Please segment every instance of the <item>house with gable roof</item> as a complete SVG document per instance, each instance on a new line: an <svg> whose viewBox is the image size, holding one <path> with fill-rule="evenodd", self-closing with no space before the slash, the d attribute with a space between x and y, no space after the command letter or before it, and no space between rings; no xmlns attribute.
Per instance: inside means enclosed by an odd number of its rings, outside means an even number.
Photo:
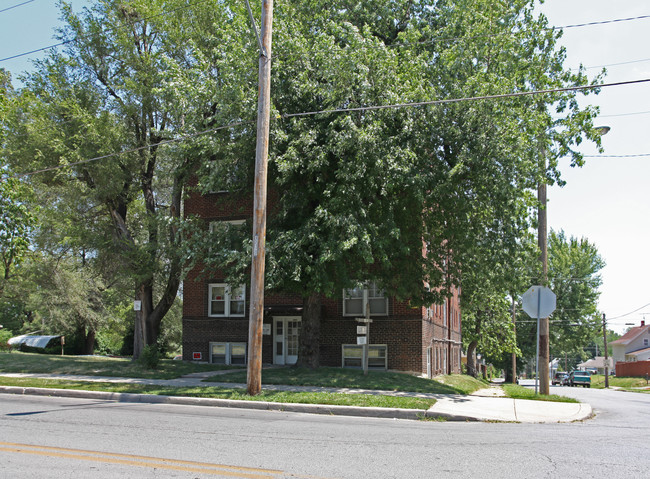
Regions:
<svg viewBox="0 0 650 479"><path fill-rule="evenodd" d="M640 326L632 328L624 335L617 340L611 342L612 350L612 355L615 363L622 362L629 362L646 361L650 360L650 325L646 325L644 320Z"/></svg>

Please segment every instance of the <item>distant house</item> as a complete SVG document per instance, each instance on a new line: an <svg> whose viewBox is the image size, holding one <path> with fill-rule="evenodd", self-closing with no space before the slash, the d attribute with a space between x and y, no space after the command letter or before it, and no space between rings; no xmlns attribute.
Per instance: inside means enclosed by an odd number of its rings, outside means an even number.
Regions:
<svg viewBox="0 0 650 479"><path fill-rule="evenodd" d="M611 342L612 350L612 355L615 363L622 362L629 362L646 361L650 360L650 325L646 325L644 320L640 326L632 328L624 335L619 339Z"/></svg>
<svg viewBox="0 0 650 479"><path fill-rule="evenodd" d="M598 356L577 365L577 368L581 370L597 370L598 374L605 374L605 364L606 366L605 358L601 356ZM610 373L614 371L614 363L613 358L609 357L607 359L607 368Z"/></svg>
<svg viewBox="0 0 650 479"><path fill-rule="evenodd" d="M373 283L361 283L355 288L341 291L336 298L323 298L320 349L322 365L338 367L361 367L361 346L357 345L358 325L357 318L365 316L367 307L372 323L369 329L369 345L370 367L416 372L430 377L439 374L461 373L461 319L458 290L442 304L435 304L428 307L413 307L409 303L387 295ZM203 264L197 264L188 274L184 281L183 322L183 360L246 365L250 300L250 286L246 284L228 284L223 271L206 271ZM266 291L264 302L262 362L267 364L282 365L294 364L297 360L303 305L302 297L280 291ZM235 202L224 192L202 195L192 191L185 200L185 214L204 219L206 229L211 223L224 222L236 227L252 217L252 201Z"/></svg>

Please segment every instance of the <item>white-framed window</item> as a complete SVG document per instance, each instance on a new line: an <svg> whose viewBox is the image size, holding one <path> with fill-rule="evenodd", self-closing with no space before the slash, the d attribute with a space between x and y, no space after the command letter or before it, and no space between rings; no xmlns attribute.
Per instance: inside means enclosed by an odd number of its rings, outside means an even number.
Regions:
<svg viewBox="0 0 650 479"><path fill-rule="evenodd" d="M237 227L241 226L245 224L246 220L242 219L238 219L240 220L214 220L209 222L209 229L210 233L214 232L218 225L229 225Z"/></svg>
<svg viewBox="0 0 650 479"><path fill-rule="evenodd" d="M342 344L342 367L359 368L363 368L363 346L352 344ZM387 370L387 344L370 344L368 347L368 367L371 368Z"/></svg>
<svg viewBox="0 0 650 479"><path fill-rule="evenodd" d="M366 315L366 306L369 305L369 315L384 316L388 315L388 299L385 295L384 291L379 288L375 283L369 283L365 285L360 285L351 289L347 289L343 291L343 316L354 316L361 317Z"/></svg>
<svg viewBox="0 0 650 479"><path fill-rule="evenodd" d="M246 365L247 342L210 342L210 357L209 359L210 363L229 365Z"/></svg>
<svg viewBox="0 0 650 479"><path fill-rule="evenodd" d="M644 338L643 341L643 345L647 347L648 345L649 347L650 340L648 338Z"/></svg>
<svg viewBox="0 0 650 479"><path fill-rule="evenodd" d="M241 285L236 287L231 287L230 285L222 283L214 283L208 285L208 316L213 317L245 317L245 286Z"/></svg>

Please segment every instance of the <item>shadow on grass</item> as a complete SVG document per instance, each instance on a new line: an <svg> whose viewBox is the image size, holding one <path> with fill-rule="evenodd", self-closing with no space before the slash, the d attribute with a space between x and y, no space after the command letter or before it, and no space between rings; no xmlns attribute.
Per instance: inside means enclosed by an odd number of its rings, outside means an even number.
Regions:
<svg viewBox="0 0 650 479"><path fill-rule="evenodd" d="M469 390L463 385L445 384L435 380L418 377L403 373L380 371L369 371L366 377L361 370L326 367L315 369L292 367L285 368L269 368L262 371L262 384L325 387L355 389L382 390L391 391L448 394L465 394L479 388L474 385ZM246 383L246 370L222 374L205 379L206 382Z"/></svg>

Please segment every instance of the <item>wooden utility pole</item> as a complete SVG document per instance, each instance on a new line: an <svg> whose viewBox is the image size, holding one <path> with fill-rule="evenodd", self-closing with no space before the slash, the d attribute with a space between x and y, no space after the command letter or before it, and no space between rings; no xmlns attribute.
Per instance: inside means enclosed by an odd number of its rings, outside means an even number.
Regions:
<svg viewBox="0 0 650 479"><path fill-rule="evenodd" d="M542 285L547 287L548 279L548 262L547 239L547 187L545 178L546 174L546 155L545 148L542 147L540 151L540 163L543 167L544 178L540 182L538 186L538 244L540 251L540 260L542 264ZM549 377L549 318L539 318L539 352L538 354L540 394L546 395L550 394Z"/></svg>
<svg viewBox="0 0 650 479"><path fill-rule="evenodd" d="M517 383L517 363L516 356L517 358L516 352L512 352L512 383L515 384ZM516 342L516 301L514 293L512 296L512 316L513 330L515 337L515 344Z"/></svg>
<svg viewBox="0 0 650 479"><path fill-rule="evenodd" d="M604 350L604 357L605 365L604 363L605 379L605 388L609 388L609 381L608 354L607 331L606 321L606 317L605 313L602 314L603 324L603 328Z"/></svg>
<svg viewBox="0 0 650 479"><path fill-rule="evenodd" d="M259 90L254 194L253 239L249 330L247 378L247 391L249 395L258 395L261 391L262 338L263 324L265 257L268 149L270 124L270 94L273 0L262 0L261 32L259 66Z"/></svg>

